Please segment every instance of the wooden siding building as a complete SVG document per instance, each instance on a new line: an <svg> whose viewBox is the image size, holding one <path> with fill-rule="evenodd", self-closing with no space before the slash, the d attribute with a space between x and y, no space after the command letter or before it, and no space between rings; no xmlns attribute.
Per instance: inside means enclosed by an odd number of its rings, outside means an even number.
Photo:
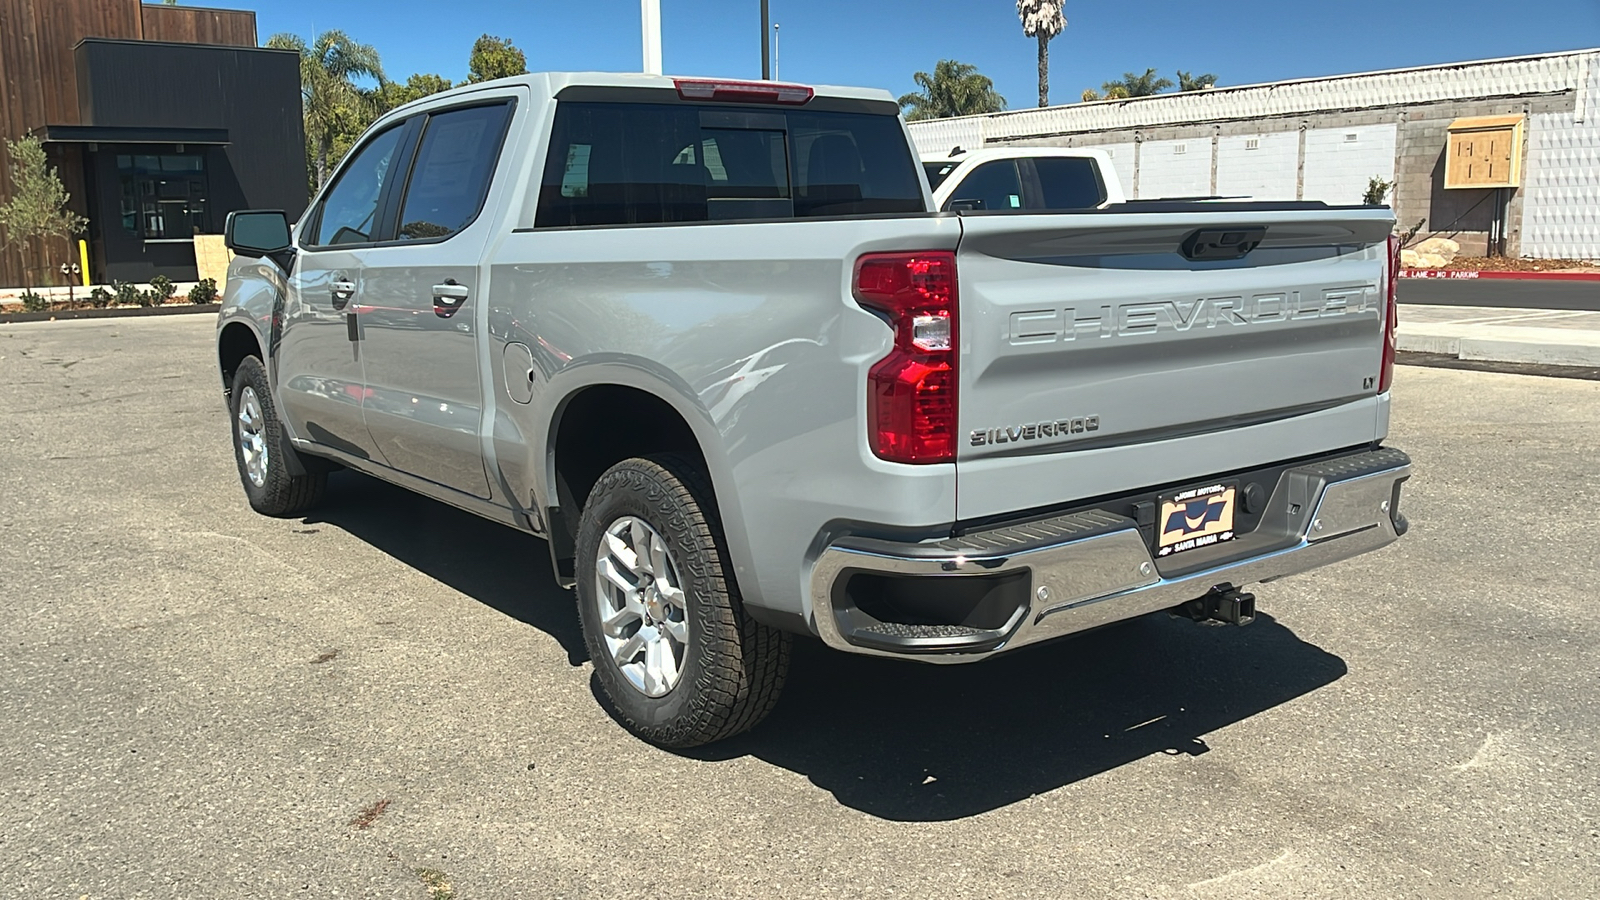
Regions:
<svg viewBox="0 0 1600 900"><path fill-rule="evenodd" d="M258 47L254 12L146 4L133 0L0 0L0 137L14 139L30 134L40 139L71 197L69 206L88 219L92 281L146 281L159 273L180 281L196 277L192 235L220 232L228 212L243 208L282 208L296 217L308 201L297 55ZM0 286L59 282L58 265L78 260L75 244L52 240L0 249ZM11 176L8 165L0 166L0 203L11 197Z"/></svg>

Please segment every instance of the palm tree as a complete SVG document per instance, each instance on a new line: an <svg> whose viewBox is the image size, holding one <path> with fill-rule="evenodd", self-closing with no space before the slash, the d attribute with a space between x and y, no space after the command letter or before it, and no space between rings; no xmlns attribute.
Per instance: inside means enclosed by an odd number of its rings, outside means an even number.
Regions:
<svg viewBox="0 0 1600 900"><path fill-rule="evenodd" d="M1048 103L1048 42L1062 32L1067 24L1064 14L1064 0L1017 0L1016 8L1026 36L1037 38L1038 51L1039 107L1046 107Z"/></svg>
<svg viewBox="0 0 1600 900"><path fill-rule="evenodd" d="M1107 83L1105 93L1101 93L1092 88L1085 89L1081 96L1082 102L1091 102L1105 100L1127 99L1129 95L1126 87L1121 82Z"/></svg>
<svg viewBox="0 0 1600 900"><path fill-rule="evenodd" d="M976 67L953 60L939 60L933 74L918 72L912 76L922 91L901 96L898 101L902 108L909 107L905 117L910 121L997 112L1006 109L1006 100L994 90L992 79L978 73Z"/></svg>
<svg viewBox="0 0 1600 900"><path fill-rule="evenodd" d="M1172 81L1164 77L1157 77L1157 69L1151 68L1141 75L1126 71L1121 80L1105 82L1102 87L1109 99L1115 90L1123 92L1122 96L1132 98L1150 96L1175 86Z"/></svg>
<svg viewBox="0 0 1600 900"><path fill-rule="evenodd" d="M1205 90L1215 86L1218 77L1214 74L1208 73L1195 77L1191 73L1180 70L1177 72L1178 78L1178 88L1180 92L1188 92Z"/></svg>
<svg viewBox="0 0 1600 900"><path fill-rule="evenodd" d="M337 141L351 139L369 124L376 112L376 92L365 92L352 81L358 77L375 78L381 87L385 80L378 54L372 46L355 42L341 30L330 30L320 34L309 47L299 35L275 34L266 43L266 47L298 51L301 58L302 93L306 131L313 164L315 188L319 189L326 183L330 167L330 157Z"/></svg>

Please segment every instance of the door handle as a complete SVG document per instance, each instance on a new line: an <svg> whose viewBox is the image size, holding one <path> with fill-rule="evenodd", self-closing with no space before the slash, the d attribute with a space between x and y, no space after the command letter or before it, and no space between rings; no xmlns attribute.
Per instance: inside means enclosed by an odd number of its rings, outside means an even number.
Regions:
<svg viewBox="0 0 1600 900"><path fill-rule="evenodd" d="M461 285L451 279L442 284L434 285L432 289L435 314L442 318L449 318L455 314L468 297L470 292L467 286Z"/></svg>
<svg viewBox="0 0 1600 900"><path fill-rule="evenodd" d="M331 282L330 291L333 305L336 310L342 310L348 303L355 293L356 285L352 282L336 276Z"/></svg>

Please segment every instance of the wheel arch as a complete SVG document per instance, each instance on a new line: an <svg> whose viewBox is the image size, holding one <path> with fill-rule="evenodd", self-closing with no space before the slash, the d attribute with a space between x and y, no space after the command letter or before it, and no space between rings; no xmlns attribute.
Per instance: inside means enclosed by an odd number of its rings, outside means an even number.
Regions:
<svg viewBox="0 0 1600 900"><path fill-rule="evenodd" d="M241 362L248 356L254 356L266 363L264 346L253 327L243 320L237 319L224 323L218 333L217 346L219 368L225 396L231 393L234 377Z"/></svg>
<svg viewBox="0 0 1600 900"><path fill-rule="evenodd" d="M558 576L564 580L572 576L573 539L584 501L602 473L624 459L669 452L686 454L701 463L711 485L713 510L709 510L721 523L735 570L744 569L747 558L734 486L719 431L706 409L689 399L695 396L687 384L657 383L636 369L628 372L587 373L581 382L568 384L552 408L545 439L542 467L544 495L541 499L548 522L548 537Z"/></svg>

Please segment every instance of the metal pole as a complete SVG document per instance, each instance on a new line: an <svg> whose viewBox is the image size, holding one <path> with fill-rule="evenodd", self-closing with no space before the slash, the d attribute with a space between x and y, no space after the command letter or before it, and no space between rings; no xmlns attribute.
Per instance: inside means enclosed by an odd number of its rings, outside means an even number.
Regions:
<svg viewBox="0 0 1600 900"><path fill-rule="evenodd" d="M645 74L659 75L663 74L662 61L662 47L660 17L660 0L641 0L641 18L643 42L643 70Z"/></svg>
<svg viewBox="0 0 1600 900"><path fill-rule="evenodd" d="M761 34L761 74L762 80L771 80L772 76L771 71L768 37L769 29L769 0L760 0Z"/></svg>
<svg viewBox="0 0 1600 900"><path fill-rule="evenodd" d="M780 24L773 24L773 61L774 79L779 81L779 36Z"/></svg>

